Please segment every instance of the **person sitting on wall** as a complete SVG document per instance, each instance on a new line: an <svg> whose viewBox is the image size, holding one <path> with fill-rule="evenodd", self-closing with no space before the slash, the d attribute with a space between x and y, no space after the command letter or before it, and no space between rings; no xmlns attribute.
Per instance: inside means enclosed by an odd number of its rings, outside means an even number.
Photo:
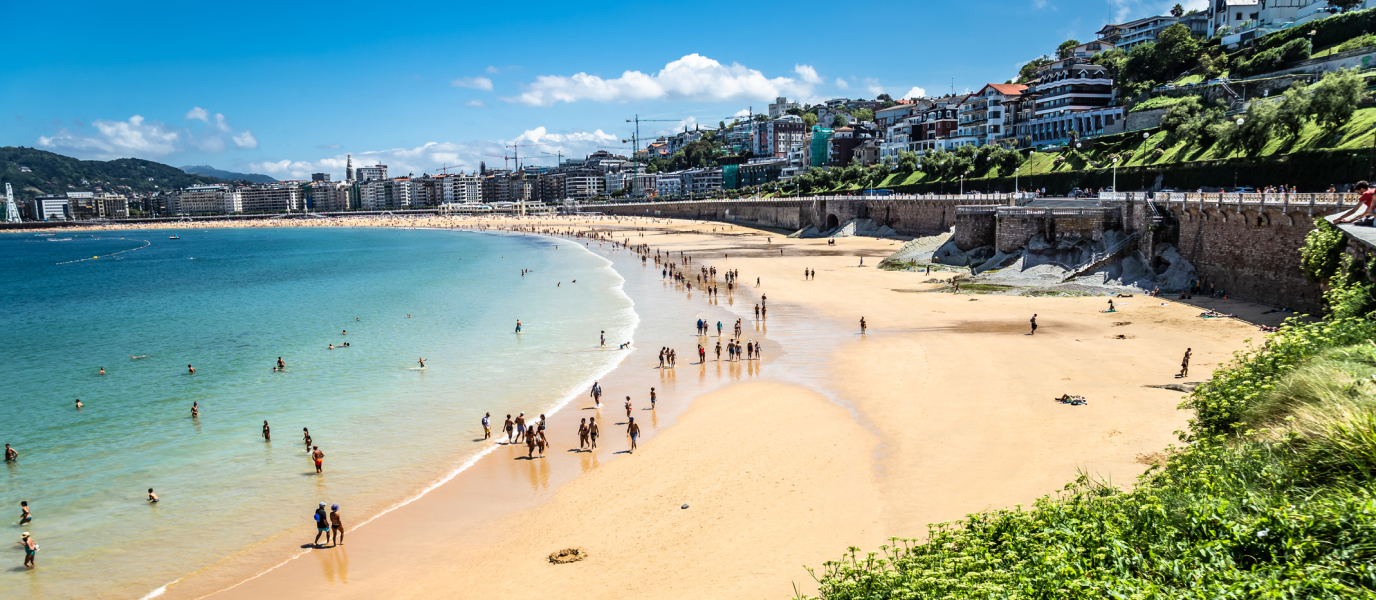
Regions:
<svg viewBox="0 0 1376 600"><path fill-rule="evenodd" d="M1333 223L1338 224L1349 223L1361 218L1373 215L1373 202L1376 198L1369 183L1365 181L1360 181L1352 188L1361 194L1359 203L1346 213L1334 220Z"/></svg>

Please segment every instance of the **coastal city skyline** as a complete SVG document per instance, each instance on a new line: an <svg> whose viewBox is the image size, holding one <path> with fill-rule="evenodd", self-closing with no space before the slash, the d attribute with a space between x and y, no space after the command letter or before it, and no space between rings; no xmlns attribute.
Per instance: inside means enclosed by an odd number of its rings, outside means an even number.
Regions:
<svg viewBox="0 0 1376 600"><path fill-rule="evenodd" d="M210 165L227 171L261 173L280 179L305 179L318 171L343 179L347 152L360 164L389 164L392 174L435 172L445 165L467 171L500 165L508 144L531 144L521 163L553 167L556 157L542 154L585 155L600 149L629 155L630 118L660 119L641 126L642 138L698 125L711 127L751 110L759 114L779 95L808 104L835 98L903 97L974 91L986 83L1016 78L1019 65L1051 51L1066 38L1090 39L1104 23L1169 12L1174 2L1032 0L1012 3L970 3L947 9L924 5L886 9L886 20L913 23L911 31L856 35L857 51L835 52L823 15L830 7L802 2L789 11L706 5L702 13L730 16L690 28L692 35L653 35L637 23L682 21L670 7L635 6L595 16L572 14L556 5L534 7L519 18L482 7L464 7L463 18L362 36L333 36L338 29L365 26L365 5L343 5L318 13L248 4L235 10L273 12L277 18L237 25L230 44L205 46L194 42L210 15L191 7L174 15L86 5L64 24L70 44L44 45L27 31L8 31L9 45L20 53L0 106L12 119L0 144L34 147L84 159L135 157L176 165ZM95 52L88 39L119 29L159 30L158 43L126 37ZM602 43L570 44L577 29L643 31L645 35ZM776 43L753 43L728 23L764 23L779 35ZM1001 31L965 47L956 31ZM294 17L313 23L283 36L279 24ZM454 9L435 5L412 7L417 15ZM1181 3L1188 9L1205 6L1198 1ZM73 84L51 86L53 78Z"/></svg>

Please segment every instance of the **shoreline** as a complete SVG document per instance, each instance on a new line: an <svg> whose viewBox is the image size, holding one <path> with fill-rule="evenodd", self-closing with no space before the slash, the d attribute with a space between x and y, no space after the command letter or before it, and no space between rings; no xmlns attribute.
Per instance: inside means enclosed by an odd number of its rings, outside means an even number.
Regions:
<svg viewBox="0 0 1376 600"><path fill-rule="evenodd" d="M919 537L927 524L1035 499L1071 480L1080 455L1087 470L1102 465L1112 476L1147 468L1133 453L1162 450L1186 416L1173 408L1178 394L1142 390L1146 370L1170 369L1174 357L1125 349L1153 338L1152 350L1197 340L1207 326L1206 344L1196 341L1197 379L1206 379L1210 361L1224 361L1249 333L1239 322L1200 324L1174 301L1138 296L1109 318L1139 321L1121 326L1096 315L1100 298L1028 298L1012 296L891 293L933 287L914 274L855 267L854 256L880 256L891 241L847 238L831 248L815 248L826 241L792 240L730 224L606 217L599 219L454 219L456 224L528 227L538 222L557 222L556 228L616 230L618 240L644 226L651 246L696 255L730 253L732 258L703 258L693 264L741 269L743 284L762 272L777 337L760 330L769 353L750 383L729 375L685 398L665 425L646 433L644 457L583 466L571 477L557 474L534 494L522 493L498 512L484 511L460 487L457 474L428 493L477 511L456 528L415 523L455 509L436 498L419 498L369 519L392 515L386 526L360 535L406 540L388 547L412 560L398 563L376 552L354 550L354 583L331 591L368 597L451 594L477 582L448 563L528 573L537 590L581 584L613 597L666 592L701 596L705 588L673 574L677 569L710 574L713 582L757 562L758 576L737 575L712 595L737 598L787 592L787 584L805 575L798 563L820 566L852 545L873 549L890 535ZM789 545L806 549L773 557L735 556L736 564L699 556L733 540L768 545L773 535L733 519L749 506L720 505L719 519L736 523L704 541L672 527L664 535L683 538L696 559L686 562L656 553L623 556L655 580L626 591L599 587L619 569L597 557L621 553L619 532L656 528L669 515L624 514L593 529L570 523L616 511L589 499L613 494L636 506L645 499L609 490L617 477L654 478L660 469L703 487L714 485L711 470L730 470L736 457L706 450L686 440L725 428L747 438L731 442L744 455L775 455L778 470L822 489L805 491L807 501L776 506L781 513L806 520L803 505L830 506L846 527L815 524L817 531L795 531ZM218 597L295 593L313 594L348 581L349 560L343 548L304 552L214 595ZM736 409L766 420L779 411L802 413L795 425L798 444L824 444L831 433L841 438L831 457L797 458L751 439L757 431L701 418L704 413L731 420ZM581 566L546 567L538 561L558 540L574 534L602 543ZM1072 408L1021 399L1031 392L1040 398L1066 386L1095 390L1092 406ZM497 445L464 472L491 471L476 480L520 488L495 456ZM1035 339L1012 336L1029 309L1048 312ZM512 531L552 538L547 549L503 540ZM840 331L856 312L872 321L868 336ZM844 474L826 469L833 460L873 477L841 484ZM765 500L744 478L732 493L744 502ZM632 350L607 375L631 379ZM859 491L840 505L826 490L838 485ZM319 554L325 576L311 575L301 557ZM1133 361L1107 376L1096 365L1111 360ZM808 265L819 270L820 285L796 277ZM705 464L649 449L662 443ZM994 347L1021 353L1013 363L989 353ZM180 593L177 581L163 588L177 597L204 597ZM764 248L801 250L779 259ZM460 532L439 542L424 541L438 532ZM625 285L633 277L612 260ZM565 437L556 433L550 440L559 449ZM446 578L427 575L426 567L446 573ZM1133 332L1106 342L1112 331ZM689 504L711 506L712 499L697 499ZM974 354L997 366L980 367ZM1054 355L1036 356L1056 343Z"/></svg>

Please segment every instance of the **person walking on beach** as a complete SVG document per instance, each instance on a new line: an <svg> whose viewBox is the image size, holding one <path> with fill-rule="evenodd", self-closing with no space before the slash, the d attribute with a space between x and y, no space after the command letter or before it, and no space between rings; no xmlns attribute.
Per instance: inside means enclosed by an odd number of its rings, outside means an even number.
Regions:
<svg viewBox="0 0 1376 600"><path fill-rule="evenodd" d="M760 342L754 342L754 351L756 360L762 360L762 350Z"/></svg>
<svg viewBox="0 0 1376 600"><path fill-rule="evenodd" d="M860 327L862 335L865 334L867 327L866 319L862 316L860 320Z"/></svg>
<svg viewBox="0 0 1376 600"><path fill-rule="evenodd" d="M517 444L526 440L526 423L523 412L520 412L515 420L516 430L516 435Z"/></svg>
<svg viewBox="0 0 1376 600"><path fill-rule="evenodd" d="M624 404L628 419L631 415L632 411L632 404L630 396L626 396L625 405Z"/></svg>
<svg viewBox="0 0 1376 600"><path fill-rule="evenodd" d="M758 320L760 317L760 305L758 304L757 303L754 307L755 318Z"/></svg>
<svg viewBox="0 0 1376 600"><path fill-rule="evenodd" d="M330 538L330 530L329 517L326 511L326 502L320 502L313 516L317 524L317 533L312 545L319 548L321 535L325 537L328 542Z"/></svg>
<svg viewBox="0 0 1376 600"><path fill-rule="evenodd" d="M533 457L536 445L536 437L532 432L528 432L525 436L525 442L528 448L528 459L533 459Z"/></svg>
<svg viewBox="0 0 1376 600"><path fill-rule="evenodd" d="M700 364L705 364L705 348L701 344L697 344L697 348L700 360Z"/></svg>
<svg viewBox="0 0 1376 600"><path fill-rule="evenodd" d="M633 453L637 446L637 441L640 434L640 428L634 421L633 417L628 419L628 427L627 432L630 439L630 453Z"/></svg>
<svg viewBox="0 0 1376 600"><path fill-rule="evenodd" d="M1035 313L1030 321L1031 331L1029 335L1035 335L1035 331L1037 330L1038 326L1036 320L1037 315Z"/></svg>
<svg viewBox="0 0 1376 600"><path fill-rule="evenodd" d="M314 445L312 455L314 461L317 474L323 473L323 463L324 453L316 446Z"/></svg>
<svg viewBox="0 0 1376 600"><path fill-rule="evenodd" d="M22 526L28 523L33 519L27 501L21 501L21 518L18 524Z"/></svg>
<svg viewBox="0 0 1376 600"><path fill-rule="evenodd" d="M19 454L10 444L6 443L5 446L5 454L4 458L5 462L16 462Z"/></svg>
<svg viewBox="0 0 1376 600"><path fill-rule="evenodd" d="M507 414L504 424L504 430L508 438L507 444L511 444L513 441L514 423L511 417L511 415Z"/></svg>
<svg viewBox="0 0 1376 600"><path fill-rule="evenodd" d="M1191 357L1192 352L1192 348L1188 348L1182 359L1181 372L1178 378L1182 378L1187 377L1188 373L1189 361Z"/></svg>
<svg viewBox="0 0 1376 600"><path fill-rule="evenodd" d="M580 424L578 428L578 435L580 443L579 450L582 451L587 446L589 431L586 417L580 420Z"/></svg>
<svg viewBox="0 0 1376 600"><path fill-rule="evenodd" d="M723 323L720 321L718 321L717 324L718 337L720 337L722 332L723 327Z"/></svg>
<svg viewBox="0 0 1376 600"><path fill-rule="evenodd" d="M340 508L338 504L333 504L329 515L330 529L331 527L330 542L335 546L343 544L345 531L342 522L342 518L339 512Z"/></svg>
<svg viewBox="0 0 1376 600"><path fill-rule="evenodd" d="M594 451L597 447L597 440L600 432L594 416L589 419L589 425L588 427L590 444L589 449Z"/></svg>
<svg viewBox="0 0 1376 600"><path fill-rule="evenodd" d="M265 441L270 441L270 429L268 421L264 419L262 430L262 434Z"/></svg>
<svg viewBox="0 0 1376 600"><path fill-rule="evenodd" d="M35 562L35 557L38 547L29 532L23 532L21 536L21 545L23 546L25 553L24 567L27 569L32 569L36 567Z"/></svg>
<svg viewBox="0 0 1376 600"><path fill-rule="evenodd" d="M651 405L650 409L653 411L656 405L657 398L655 388L651 386L649 396Z"/></svg>
<svg viewBox="0 0 1376 600"><path fill-rule="evenodd" d="M601 347L605 347L605 332L604 330L600 332L600 345Z"/></svg>
<svg viewBox="0 0 1376 600"><path fill-rule="evenodd" d="M490 439L491 435L490 430L490 412L487 412L481 421L484 434L484 440Z"/></svg>
<svg viewBox="0 0 1376 600"><path fill-rule="evenodd" d="M548 444L544 429L540 428L537 432L536 443L540 456L543 458L546 447Z"/></svg>
<svg viewBox="0 0 1376 600"><path fill-rule="evenodd" d="M722 350L722 346L719 338L715 345L715 351L716 359L719 363Z"/></svg>

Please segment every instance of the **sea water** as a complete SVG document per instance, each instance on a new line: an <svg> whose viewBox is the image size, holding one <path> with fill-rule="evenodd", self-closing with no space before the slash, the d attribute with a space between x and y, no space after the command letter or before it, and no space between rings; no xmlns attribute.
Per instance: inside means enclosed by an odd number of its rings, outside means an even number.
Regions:
<svg viewBox="0 0 1376 600"><path fill-rule="evenodd" d="M308 522L318 502L338 503L353 524L414 497L490 446L481 439L480 418L489 411L496 431L507 414L550 412L620 361L619 343L631 339L638 318L611 263L572 243L544 237L429 230L276 228L181 230L176 241L165 231L0 236L0 443L11 443L21 454L0 476L0 534L8 548L0 557L0 597L138 597L199 568ZM23 571L19 532L31 531L40 546L38 571ZM303 443L303 426L325 454L324 475L317 475ZM19 501L28 500L35 520L19 527ZM264 419L272 425L271 443L260 436ZM145 501L151 486L162 502ZM287 369L273 372L279 355Z"/></svg>

